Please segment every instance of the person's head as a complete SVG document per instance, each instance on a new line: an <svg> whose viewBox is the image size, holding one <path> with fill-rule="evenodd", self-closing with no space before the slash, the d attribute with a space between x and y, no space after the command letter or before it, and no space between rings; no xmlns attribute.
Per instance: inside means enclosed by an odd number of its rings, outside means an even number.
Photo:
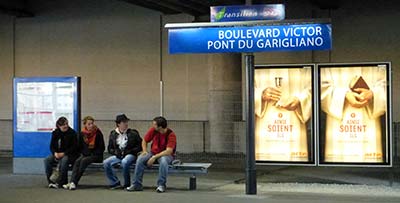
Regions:
<svg viewBox="0 0 400 203"><path fill-rule="evenodd" d="M159 117L155 117L153 120L152 124L154 128L156 131L160 131L167 128L167 121L164 117L160 116Z"/></svg>
<svg viewBox="0 0 400 203"><path fill-rule="evenodd" d="M62 131L62 132L66 132L69 128L68 121L66 117L60 117L56 122L56 127Z"/></svg>
<svg viewBox="0 0 400 203"><path fill-rule="evenodd" d="M123 132L127 130L128 126L128 122L130 119L124 114L119 114L121 115L117 115L116 118L115 123L116 121L116 125L121 132Z"/></svg>
<svg viewBox="0 0 400 203"><path fill-rule="evenodd" d="M83 122L84 126L86 129L86 130L91 131L95 128L94 119L92 116L87 116L83 118Z"/></svg>

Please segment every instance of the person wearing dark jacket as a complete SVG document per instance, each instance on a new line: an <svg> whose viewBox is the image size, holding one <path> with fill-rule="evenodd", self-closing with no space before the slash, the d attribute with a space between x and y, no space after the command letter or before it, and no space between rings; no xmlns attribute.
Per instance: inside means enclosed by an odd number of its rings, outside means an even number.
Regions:
<svg viewBox="0 0 400 203"><path fill-rule="evenodd" d="M103 135L101 131L94 123L94 118L90 116L86 116L83 120L84 127L79 135L78 140L78 147L81 154L79 158L75 161L72 172L71 179L71 183L63 185L63 189L75 190L77 186L79 181L87 167L92 163L101 163L103 160L103 155L105 148L104 140Z"/></svg>
<svg viewBox="0 0 400 203"><path fill-rule="evenodd" d="M68 167L69 164L73 164L76 159L79 155L78 151L77 136L76 132L71 128L69 127L67 118L61 116L56 123L56 129L52 133L50 145L50 149L51 153L44 161L45 168L47 179L49 184L48 187L51 188L58 188L62 185L67 183ZM50 180L50 177L53 172L53 166L58 162L58 169L60 174L57 180L54 182Z"/></svg>
<svg viewBox="0 0 400 203"><path fill-rule="evenodd" d="M109 179L110 189L118 189L128 187L130 184L130 167L136 160L138 153L142 151L142 147L141 146L142 140L137 130L128 128L128 123L129 119L125 114L121 114L116 117L116 124L117 128L111 131L110 134L108 147L108 151L111 156L103 161L106 177ZM124 179L124 184L122 187L121 183L115 174L113 166L120 163Z"/></svg>

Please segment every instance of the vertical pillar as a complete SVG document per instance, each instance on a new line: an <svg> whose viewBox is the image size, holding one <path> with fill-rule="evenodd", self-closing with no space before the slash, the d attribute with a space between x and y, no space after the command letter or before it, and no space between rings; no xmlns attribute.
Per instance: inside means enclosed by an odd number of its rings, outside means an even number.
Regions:
<svg viewBox="0 0 400 203"><path fill-rule="evenodd" d="M257 192L256 176L255 157L255 137L254 122L255 118L254 109L254 54L245 54L246 74L246 107L245 105L246 113L246 194L256 194Z"/></svg>

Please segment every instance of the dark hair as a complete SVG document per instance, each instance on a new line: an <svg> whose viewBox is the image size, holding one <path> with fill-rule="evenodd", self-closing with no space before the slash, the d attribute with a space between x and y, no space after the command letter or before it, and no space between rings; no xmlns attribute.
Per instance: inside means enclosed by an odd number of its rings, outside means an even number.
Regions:
<svg viewBox="0 0 400 203"><path fill-rule="evenodd" d="M65 125L68 121L66 117L62 116L61 118L60 116L56 122L56 127L59 128L61 126Z"/></svg>
<svg viewBox="0 0 400 203"><path fill-rule="evenodd" d="M160 116L156 117L152 120L155 121L158 127L166 128L167 126L167 121L164 117Z"/></svg>
<svg viewBox="0 0 400 203"><path fill-rule="evenodd" d="M120 122L125 122L131 120L124 114L120 114L116 116L116 121L115 119L116 125L118 128L118 124L122 123Z"/></svg>

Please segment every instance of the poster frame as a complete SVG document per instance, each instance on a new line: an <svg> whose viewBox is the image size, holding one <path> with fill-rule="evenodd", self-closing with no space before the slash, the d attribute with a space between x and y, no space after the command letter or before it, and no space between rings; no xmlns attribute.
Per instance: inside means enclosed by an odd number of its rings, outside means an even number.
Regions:
<svg viewBox="0 0 400 203"><path fill-rule="evenodd" d="M317 153L316 151L317 159L317 165L320 166L343 167L374 167L378 168L391 167L393 166L393 141L392 106L392 71L391 62L385 61L383 62L355 62L345 63L347 62L339 63L317 63L315 71L315 84L317 87L315 94L318 101L316 103L318 108L314 109L318 117L317 121L318 131L316 138L317 143ZM372 65L377 66L381 65L385 65L386 67L387 102L386 123L386 153L387 161L380 163L374 163L368 162L364 163L346 162L321 162L321 152L320 148L322 147L320 142L321 138L321 134L319 132L319 124L321 108L320 107L320 87L320 74L321 68L328 67L339 67L344 68L344 66L352 67L359 66L370 66Z"/></svg>
<svg viewBox="0 0 400 203"><path fill-rule="evenodd" d="M73 76L69 77L17 77L13 79L13 139L13 158L41 158L46 156L50 153L49 144L52 132L26 132L17 130L17 85L20 83L45 82L66 82L73 83L75 88L73 95L73 109L74 119L72 127L76 132L80 132L80 117L81 111L80 107L81 87L80 77Z"/></svg>
<svg viewBox="0 0 400 203"><path fill-rule="evenodd" d="M316 118L315 103L316 99L315 90L315 83L314 79L315 79L316 66L314 63L310 63L276 64L267 64L261 63L254 66L255 70L258 69L289 68L302 68L306 66L311 66L311 74L312 102L312 107L311 136L311 151L312 155L311 156L313 160L308 162L288 161L274 161L260 160L256 160L256 165L265 166L269 166L273 165L278 166L317 166L317 148L316 150L317 142L316 135L317 135L315 130L317 125L316 124Z"/></svg>

